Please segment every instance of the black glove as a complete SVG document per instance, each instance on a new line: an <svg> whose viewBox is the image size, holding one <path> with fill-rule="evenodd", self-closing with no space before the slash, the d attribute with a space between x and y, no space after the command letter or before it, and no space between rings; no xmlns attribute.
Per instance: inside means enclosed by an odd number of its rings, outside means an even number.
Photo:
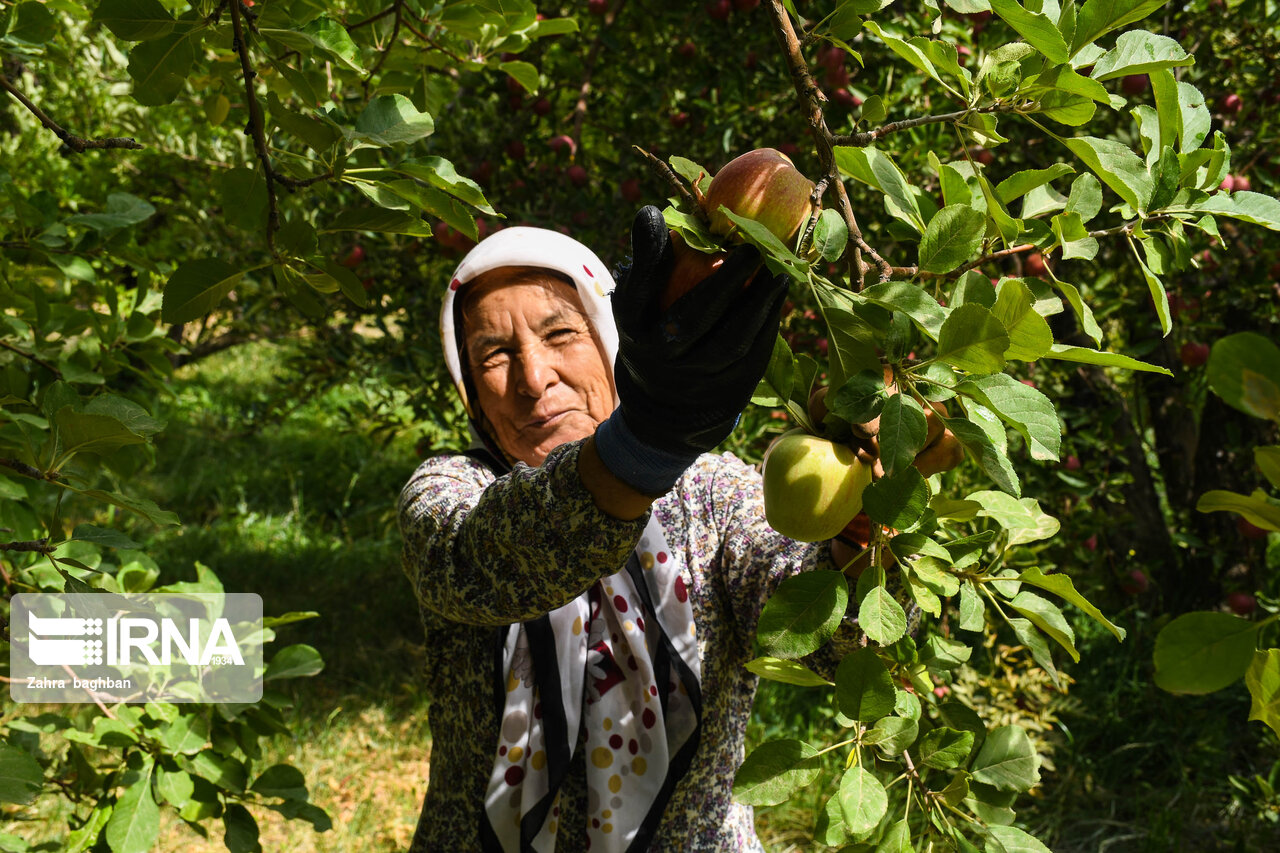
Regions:
<svg viewBox="0 0 1280 853"><path fill-rule="evenodd" d="M622 272L611 302L619 336L619 350L613 373L621 407L597 432L597 447L604 462L614 473L646 494L662 494L700 453L711 450L730 434L764 373L773 350L789 279L763 271L758 250L746 245L733 250L720 268L662 312L658 305L676 260L665 220L656 206L645 206L635 217L632 235L633 264ZM647 478L644 488L635 483L636 478ZM637 465L652 470L635 472ZM623 423L613 423L621 415Z"/></svg>

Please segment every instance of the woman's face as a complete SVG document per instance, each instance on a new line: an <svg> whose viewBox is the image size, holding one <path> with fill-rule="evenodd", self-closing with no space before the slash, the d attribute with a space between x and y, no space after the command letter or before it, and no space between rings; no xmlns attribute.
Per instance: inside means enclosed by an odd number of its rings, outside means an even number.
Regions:
<svg viewBox="0 0 1280 853"><path fill-rule="evenodd" d="M594 434L596 426L610 415L614 406L611 378L577 292L571 285L543 273L523 271L517 277L496 269L471 283L463 308L465 353L480 410L499 446L511 456L536 468L556 446Z"/></svg>

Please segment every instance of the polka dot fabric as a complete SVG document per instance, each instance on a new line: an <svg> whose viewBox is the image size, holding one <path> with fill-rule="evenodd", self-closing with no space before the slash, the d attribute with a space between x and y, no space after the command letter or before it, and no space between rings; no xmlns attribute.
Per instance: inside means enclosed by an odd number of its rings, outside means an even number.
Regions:
<svg viewBox="0 0 1280 853"><path fill-rule="evenodd" d="M639 545L641 571L652 571L664 553L680 567L668 590L673 600L685 597L694 617L687 635L699 658L703 716L691 767L675 788L648 850L699 853L762 850L754 832L752 810L731 800L732 777L743 758L745 730L758 679L743 667L753 656L754 629L765 600L782 579L804 570L833 568L826 543L799 543L775 533L764 520L759 473L730 454L701 456L646 518L624 522L600 512L576 474L579 441L554 449L539 469L520 465L500 480L481 464L461 455L424 460L403 490L400 503L403 566L418 599L426 640L425 684L433 700L428 713L432 736L431 773L411 851L483 851L482 814L504 724L495 672L495 629L534 618L570 603L621 569ZM650 685L650 700L629 713L583 730L550 815L557 823L556 852L589 850L587 827L597 820L618 832L618 799L637 770L632 758L646 754L661 716L657 711L657 685ZM848 619L830 643L804 662L830 679L842 654L856 648L861 635ZM604 790L588 789L587 777L596 748L608 749L612 759ZM628 611L618 613L621 639L628 620L646 634L651 620L628 600ZM642 543L649 518L656 518L668 541L661 551ZM614 661L625 674L635 673L624 650ZM538 751L536 744L523 769L528 772ZM616 774L618 794L608 787Z"/></svg>

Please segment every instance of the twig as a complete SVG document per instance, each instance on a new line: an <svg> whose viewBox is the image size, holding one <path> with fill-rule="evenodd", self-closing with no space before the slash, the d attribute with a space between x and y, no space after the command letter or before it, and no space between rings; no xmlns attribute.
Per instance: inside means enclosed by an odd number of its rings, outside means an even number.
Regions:
<svg viewBox="0 0 1280 853"><path fill-rule="evenodd" d="M5 75L0 74L0 86L15 98L34 115L38 118L42 125L52 132L71 150L79 154L89 149L141 149L145 147L131 137L117 137L97 139L87 139L69 133L18 90Z"/></svg>
<svg viewBox="0 0 1280 853"><path fill-rule="evenodd" d="M50 546L48 537L37 540L17 541L5 543L0 543L0 551L27 552L34 552L42 554L50 554L57 550L57 545Z"/></svg>
<svg viewBox="0 0 1280 853"><path fill-rule="evenodd" d="M272 255L276 254L274 236L279 227L279 215L275 187L275 174L272 167L265 137L262 110L255 93L253 82L257 75L250 62L239 2L231 2L230 7L234 34L233 47L239 55L244 77L249 118L249 126L245 131L252 136L256 152L263 167L268 199L268 212L267 239L268 249Z"/></svg>
<svg viewBox="0 0 1280 853"><path fill-rule="evenodd" d="M32 466L15 459L0 457L0 465L26 477L44 481L58 481L62 479L62 475L55 471L44 472Z"/></svg>
<svg viewBox="0 0 1280 853"><path fill-rule="evenodd" d="M59 368L33 354L24 351L4 341L0 341L0 347L10 351L35 363L54 373L60 380L63 374Z"/></svg>
<svg viewBox="0 0 1280 853"><path fill-rule="evenodd" d="M464 64L468 61L463 57L452 51L448 48L438 43L419 29L407 19L402 16L401 21L402 25L417 37L428 44L431 48L446 55L456 63L460 64ZM453 74L456 76L456 69Z"/></svg>
<svg viewBox="0 0 1280 853"><path fill-rule="evenodd" d="M970 109L949 113L905 119L880 126L874 130L834 137L832 141L834 145L841 146L864 147L881 138L896 132L934 123L950 123L957 122L972 114L983 113L1014 112L1018 109L1016 105L1008 103L997 103L982 108Z"/></svg>
<svg viewBox="0 0 1280 853"><path fill-rule="evenodd" d="M396 2L395 4L365 19L354 24L346 25L346 29L349 33L390 15L394 13L401 4L400 2Z"/></svg>
<svg viewBox="0 0 1280 853"><path fill-rule="evenodd" d="M633 150L645 159L647 164L659 179L665 181L675 189L690 206L696 216L706 222L706 213L690 189L670 168L667 164L644 149L637 145L632 145Z"/></svg>
<svg viewBox="0 0 1280 853"><path fill-rule="evenodd" d="M839 209L856 247L854 259L859 290L863 285L865 267L861 257L862 252L871 257L880 269L880 281L886 281L889 277L890 265L864 239L835 162L834 148L839 138L832 135L826 124L822 106L826 98L811 75L801 53L801 46L790 19L780 0L770 0L768 8L775 25L775 33L783 50L801 107L807 111L811 134L816 146L823 175L837 190Z"/></svg>
<svg viewBox="0 0 1280 853"><path fill-rule="evenodd" d="M391 35L384 50L380 52L379 58L363 82L363 87L367 98L369 85L386 60L394 46L398 37L402 21L401 11L405 0L395 0L392 9L395 15L395 21Z"/></svg>
<svg viewBox="0 0 1280 853"><path fill-rule="evenodd" d="M90 688L86 687L84 689L97 705L104 715L112 719L116 718L114 714L103 704L99 698L98 692ZM67 664L62 664L62 669L74 679L77 677ZM232 7L234 10L235 5L233 2Z"/></svg>

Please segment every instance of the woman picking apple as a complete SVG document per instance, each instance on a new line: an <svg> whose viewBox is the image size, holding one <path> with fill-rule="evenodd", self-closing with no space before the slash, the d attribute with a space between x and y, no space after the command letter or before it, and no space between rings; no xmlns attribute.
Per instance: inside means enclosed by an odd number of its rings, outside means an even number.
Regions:
<svg viewBox="0 0 1280 853"><path fill-rule="evenodd" d="M440 316L445 360L468 415L474 444L465 454L432 457L415 471L399 499L404 565L419 601L426 636L433 744L431 778L411 850L760 850L750 808L733 802L730 793L757 679L742 666L752 657L755 626L765 600L783 578L805 570L837 567L841 544L796 542L765 522L759 473L732 455L708 453L731 432L764 371L776 337L786 281L760 272L757 251L738 247L708 277L665 310L658 308L676 261L662 213L646 206L632 226L633 262L616 285L592 251L558 232L516 227L492 235L464 257L448 287ZM827 673L860 639L855 623L850 620L808 663Z"/></svg>

